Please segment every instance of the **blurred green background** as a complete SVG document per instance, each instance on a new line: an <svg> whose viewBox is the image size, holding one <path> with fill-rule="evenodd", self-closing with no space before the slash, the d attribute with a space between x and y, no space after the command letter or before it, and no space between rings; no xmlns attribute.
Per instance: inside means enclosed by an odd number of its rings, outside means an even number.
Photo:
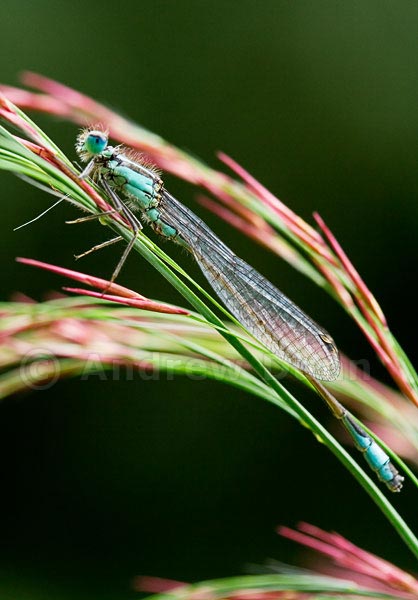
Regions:
<svg viewBox="0 0 418 600"><path fill-rule="evenodd" d="M256 1L126 0L122 3L39 0L35 2L2 0L0 26L1 83L17 84L20 70L34 70L83 91L220 169L214 153L220 149L230 154L306 220L317 209L332 228L380 302L396 335L413 360L416 343L410 315L416 309L416 228L418 208L417 148L418 114L417 40L418 10L417 1ZM269 556L287 562L298 560L298 550L275 535L274 526L305 520L348 536L353 541L405 567L414 568L407 550L362 490L311 435L270 406L243 393L208 381L149 379L139 376L133 381L74 380L57 383L52 389L11 399L1 405L0 597L11 599L120 599L138 596L129 588L133 576L143 574L191 581L243 573L249 564L262 564ZM15 233L11 230L48 206L52 198L5 173L0 173L3 214L1 300L18 290L40 300L46 291L60 287L63 280L14 263L18 254L74 268L73 255L105 239L107 232L96 224L67 227L64 219L77 216L73 208L61 206L42 220ZM332 333L341 349L355 360L368 359L373 374L385 380L385 374L354 325L327 297L283 262L254 245L195 204L195 190L167 176L168 186L180 199L196 210L237 253L252 263ZM179 303L179 297L137 256L131 257L119 281L151 297ZM35 118L72 158L76 127L39 115ZM109 277L119 255L113 247L77 265L87 272ZM417 511L409 487L394 501L413 526ZM191 263L172 246L165 248L191 269ZM319 403L315 413L326 422L329 416Z"/></svg>

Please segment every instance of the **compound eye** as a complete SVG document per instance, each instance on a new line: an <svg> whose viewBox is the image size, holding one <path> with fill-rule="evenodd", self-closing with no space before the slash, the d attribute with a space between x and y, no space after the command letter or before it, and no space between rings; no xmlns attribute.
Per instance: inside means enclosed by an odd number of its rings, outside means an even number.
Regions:
<svg viewBox="0 0 418 600"><path fill-rule="evenodd" d="M85 149L89 154L97 155L101 153L106 148L108 140L107 136L103 132L97 131L90 131L86 137L84 144Z"/></svg>

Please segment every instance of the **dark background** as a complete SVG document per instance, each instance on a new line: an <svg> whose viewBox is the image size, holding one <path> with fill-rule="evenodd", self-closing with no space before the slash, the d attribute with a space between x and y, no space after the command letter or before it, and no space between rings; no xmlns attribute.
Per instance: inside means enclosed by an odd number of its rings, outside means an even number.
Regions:
<svg viewBox="0 0 418 600"><path fill-rule="evenodd" d="M80 89L219 168L214 152L220 149L230 154L306 220L317 209L332 228L378 298L400 343L414 360L416 296L413 291L416 269L418 84L417 53L418 4L414 1L371 1L338 3L331 1L126 1L122 2L2 1L0 24L0 70L2 83L16 84L21 70L34 70ZM191 581L243 573L249 563L262 564L269 556L289 563L300 558L295 547L275 536L274 526L305 520L340 533L404 567L416 568L407 550L368 497L327 451L305 430L266 403L219 384L181 379L152 381L137 377L135 381L64 381L45 391L7 400L0 408L1 492L0 503L0 592L9 599L136 598L129 586L132 577L141 573ZM105 239L106 232L94 224L67 227L63 220L77 215L71 207L59 207L42 220L16 233L11 230L44 209L52 198L5 173L0 173L2 210L2 301L18 290L41 300L44 293L63 284L61 279L14 263L18 254L74 268L73 254ZM386 376L354 325L327 297L283 262L254 245L194 203L194 190L167 176L169 189L194 208L237 253L257 267L333 334L342 350L355 359L369 359L373 375ZM137 256L132 256L119 281L151 297L180 303L179 297ZM75 126L41 116L34 117L72 157ZM109 277L118 256L113 248L86 259L82 267L89 272ZM416 500L408 488L393 500L412 526L416 524ZM329 417L319 404L316 412L325 422Z"/></svg>

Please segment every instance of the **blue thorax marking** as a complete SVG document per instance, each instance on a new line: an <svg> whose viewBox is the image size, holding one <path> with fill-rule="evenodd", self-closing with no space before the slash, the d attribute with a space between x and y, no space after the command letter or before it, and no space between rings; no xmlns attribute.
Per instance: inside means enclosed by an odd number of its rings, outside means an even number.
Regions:
<svg viewBox="0 0 418 600"><path fill-rule="evenodd" d="M149 169L140 164L132 161L122 154L118 154L116 148L108 147L100 155L97 161L100 165L99 170L113 189L125 197L129 202L131 210L137 209L142 212L146 220L148 220L155 231L165 237L183 243L176 228L162 220L158 208L161 198L160 192L163 185L161 180Z"/></svg>

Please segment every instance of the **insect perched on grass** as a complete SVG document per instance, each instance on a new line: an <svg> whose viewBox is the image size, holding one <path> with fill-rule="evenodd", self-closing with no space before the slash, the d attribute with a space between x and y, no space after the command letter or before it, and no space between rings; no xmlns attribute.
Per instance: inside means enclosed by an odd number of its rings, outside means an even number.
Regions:
<svg viewBox="0 0 418 600"><path fill-rule="evenodd" d="M132 247L141 225L137 219L136 213L159 234L180 244L192 253L212 287L230 311L250 332L253 336L264 344L277 356L319 380L332 380L338 377L340 366L337 348L329 334L315 323L291 301L253 268L234 254L197 216L173 197L165 188L158 172L138 161L131 151L108 145L107 134L98 130L86 130L81 133L77 141L77 151L81 159L89 162L80 177L91 176L106 192L112 200L116 209L125 216L133 231L133 235L112 276L112 281L116 278Z"/></svg>
<svg viewBox="0 0 418 600"><path fill-rule="evenodd" d="M132 150L109 146L107 133L98 129L87 129L82 131L77 140L76 149L81 160L88 163L80 177L85 178L89 176L99 184L113 202L115 209L125 217L132 230L132 236L112 276L112 282L116 279L129 253L142 226L137 214L160 235L181 245L192 254L212 287L228 309L251 334L277 356L303 372L318 390L336 417L341 420L371 467L393 492L401 488L403 479L380 448L337 400L325 390L318 380L332 381L338 377L340 370L340 362L337 348L331 336L258 272L237 256L190 210L173 197L165 188L159 172L140 161ZM109 245L119 237L104 244Z"/></svg>

